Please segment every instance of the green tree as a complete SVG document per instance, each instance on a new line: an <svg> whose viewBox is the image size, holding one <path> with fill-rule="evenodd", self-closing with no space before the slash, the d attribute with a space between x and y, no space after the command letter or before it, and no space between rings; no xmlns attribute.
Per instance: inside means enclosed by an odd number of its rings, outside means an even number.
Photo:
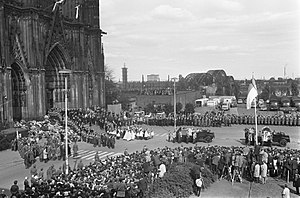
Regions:
<svg viewBox="0 0 300 198"><path fill-rule="evenodd" d="M298 86L296 82L294 81L292 81L291 86L292 97L293 96L298 96L299 94Z"/></svg>
<svg viewBox="0 0 300 198"><path fill-rule="evenodd" d="M128 97L124 96L122 93L119 98L119 102L121 103L122 109L123 110L128 111L132 109L129 109L130 104L129 106L130 101L129 101Z"/></svg>
<svg viewBox="0 0 300 198"><path fill-rule="evenodd" d="M116 86L116 83L115 83L111 80L106 79L105 82L105 89L106 103L109 104L113 104L114 101L118 101L119 93L119 91Z"/></svg>
<svg viewBox="0 0 300 198"><path fill-rule="evenodd" d="M179 75L179 79L177 83L176 84L176 90L183 91L187 89L187 84L185 78L182 77L182 75Z"/></svg>
<svg viewBox="0 0 300 198"><path fill-rule="evenodd" d="M194 105L190 103L187 103L185 106L185 113L194 113L195 112L194 107Z"/></svg>
<svg viewBox="0 0 300 198"><path fill-rule="evenodd" d="M115 82L112 80L114 80L113 71L106 65L104 66L105 76L105 88L106 104L112 104L116 101L118 101L120 93L119 93L120 91L117 87Z"/></svg>
<svg viewBox="0 0 300 198"><path fill-rule="evenodd" d="M261 98L265 100L271 99L270 98L274 93L273 94L274 90L275 89L271 86L273 85L268 84L266 84L262 90L261 95L260 93L259 98Z"/></svg>
<svg viewBox="0 0 300 198"><path fill-rule="evenodd" d="M239 84L235 82L232 87L232 89L233 93L236 98L237 99L238 99L241 93L240 90L240 85Z"/></svg>

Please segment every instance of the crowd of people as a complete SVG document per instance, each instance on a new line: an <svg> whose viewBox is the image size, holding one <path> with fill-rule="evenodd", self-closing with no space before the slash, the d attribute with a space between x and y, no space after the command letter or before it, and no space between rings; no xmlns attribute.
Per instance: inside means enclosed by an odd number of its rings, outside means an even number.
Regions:
<svg viewBox="0 0 300 198"><path fill-rule="evenodd" d="M95 154L95 162L85 166L79 163L72 170L70 167L70 173L66 176L61 166L57 170L52 165L46 172L46 176L42 169L39 173L36 167L30 170L31 178L30 180L31 186L26 181L25 190L20 197L32 196L33 197L137 197L143 197L147 191L149 185L158 179L164 176L171 164L178 163L195 162L199 167L208 167L220 179L226 179L234 184L236 182L241 182L245 179L259 183L264 184L268 182L268 177L278 177L286 180L295 181L295 187L299 187L300 179L298 174L300 170L300 160L299 162L300 151L291 149L287 150L282 150L275 148L263 148L259 146L252 148L247 146L241 147L208 146L208 147L195 145L194 147L181 147L171 148L167 147L150 150L145 146L142 151L137 151L130 154L125 150L123 155L106 159L102 162ZM20 192L16 187L17 183L12 186L11 192L14 196ZM201 173L201 169L197 172Z"/></svg>
<svg viewBox="0 0 300 198"><path fill-rule="evenodd" d="M39 172L34 164L30 172L30 180L24 183L24 191L20 192L17 181L15 181L11 189L12 195L18 197L126 197L144 197L149 186L158 179L164 176L171 164L176 163L194 162L202 167L207 167L221 179L226 179L231 182L241 182L245 179L264 184L268 181L266 177L277 177L287 180L294 181L299 193L300 179L299 175L300 171L300 151L292 149L263 148L258 145L253 148L247 147L199 146L195 143L194 147L160 148L150 150L145 147L141 152L128 153L126 149L123 155L101 160L96 152L94 163L84 166L81 161L73 168L69 167L70 173L65 175L66 164L56 170L52 165L46 172L46 176L42 168ZM114 149L115 138L129 140L150 138L154 136L154 131L147 129L143 129L137 125L133 125L134 121L129 121L126 115L115 115L99 108L92 110L68 110L70 142L75 142L73 146L73 155L77 153L76 141L85 141L91 143L95 146L107 146ZM41 122L35 122L17 123L18 126L30 129L28 137L21 137L13 143L12 148L20 153L27 168L31 167L37 156L42 161L61 159L65 158L64 137L64 130L60 123L64 114L62 110L54 110ZM188 125L199 126L195 123L201 123L209 125L210 121L198 122L202 119L217 119L227 126L234 124L245 124L241 116L227 115L222 112L208 112L203 115L177 115L182 117L178 121L178 125ZM89 127L96 124L106 132L98 134ZM71 146L67 152L71 155ZM56 116L59 120L51 120ZM198 186L195 179L194 187ZM232 117L236 118L233 123ZM109 137L113 139L111 143Z"/></svg>
<svg viewBox="0 0 300 198"><path fill-rule="evenodd" d="M24 121L15 123L15 127L23 128L28 130L28 137L22 137L20 133L17 138L12 141L12 150L19 152L21 158L24 159L24 164L26 168L32 167L30 166L35 163L37 157L42 162L47 162L50 160L64 160L66 155L65 141L64 137L65 135L65 131L63 127L56 120L50 120L47 116L44 121L34 121L26 122ZM67 150L69 155L71 155L71 146L72 142L78 141L80 138L73 130L69 129L68 132L69 141ZM73 147L73 152L76 147L76 143Z"/></svg>

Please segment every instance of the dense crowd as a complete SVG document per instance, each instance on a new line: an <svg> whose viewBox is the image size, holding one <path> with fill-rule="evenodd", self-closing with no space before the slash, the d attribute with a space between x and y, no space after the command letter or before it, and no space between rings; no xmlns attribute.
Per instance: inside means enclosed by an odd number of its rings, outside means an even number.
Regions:
<svg viewBox="0 0 300 198"><path fill-rule="evenodd" d="M286 180L295 181L295 187L300 186L300 180L298 174L300 170L300 160L299 162L300 151L291 149L282 150L275 148L263 148L259 146L252 148L247 146L241 147L208 146L207 147L195 145L194 147L178 147L173 149L168 147L151 150L144 147L142 151L129 154L126 149L123 155L101 161L95 155L95 162L87 166L78 165L66 176L60 167L57 171L53 165L47 171L45 176L42 169L39 173L36 168L31 169L31 185L25 184L25 190L20 197L57 197L143 197L152 183L161 178L173 163L179 163L194 162L199 165L200 169L194 170L194 180L198 179L202 167L207 167L221 179L226 179L233 183L236 182L241 182L245 179L263 184L267 183L267 177L277 177ZM11 189L11 194L17 194L21 192L13 185Z"/></svg>

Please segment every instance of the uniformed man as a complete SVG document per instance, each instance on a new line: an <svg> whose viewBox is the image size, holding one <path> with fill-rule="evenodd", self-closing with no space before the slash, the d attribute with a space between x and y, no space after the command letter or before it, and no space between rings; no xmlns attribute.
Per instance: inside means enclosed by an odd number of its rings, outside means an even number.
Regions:
<svg viewBox="0 0 300 198"><path fill-rule="evenodd" d="M78 145L76 141L75 140L73 147L73 157L77 157L78 153Z"/></svg>

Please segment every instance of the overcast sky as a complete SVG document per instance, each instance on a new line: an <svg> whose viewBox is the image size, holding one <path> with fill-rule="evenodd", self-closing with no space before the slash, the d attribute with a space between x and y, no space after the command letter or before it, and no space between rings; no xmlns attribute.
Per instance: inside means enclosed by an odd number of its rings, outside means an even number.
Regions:
<svg viewBox="0 0 300 198"><path fill-rule="evenodd" d="M186 74L206 72L211 69L224 69L227 75L231 75L236 79L251 78L253 72L256 78L282 77L285 64L288 77L300 77L299 44L299 31L300 13L299 0L101 0L101 29L108 33L103 38L106 65L113 70L116 81L121 80L121 69L125 63L128 70L128 81L140 81L142 75L153 74L159 74L162 80L182 74L185 78Z"/></svg>

